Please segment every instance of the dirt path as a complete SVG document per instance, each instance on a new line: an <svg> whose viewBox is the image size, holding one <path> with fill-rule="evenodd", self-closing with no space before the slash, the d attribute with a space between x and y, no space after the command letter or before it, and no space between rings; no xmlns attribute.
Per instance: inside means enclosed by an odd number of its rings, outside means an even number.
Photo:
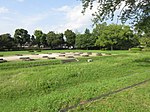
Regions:
<svg viewBox="0 0 150 112"><path fill-rule="evenodd" d="M44 59L43 56L54 57L57 59L66 59L68 55L69 56L72 56L76 58L78 57L82 57L82 55L89 55L87 53L80 54L81 53L63 53L65 54L59 53L53 53L51 54L34 54L30 55L32 54L28 55L18 56L14 56L0 57L3 59L9 61L19 61L21 57L28 57L32 59ZM96 53L92 53L91 55L90 53L89 57L94 56L96 56ZM66 55L63 57L64 56L61 57L60 55ZM106 56L106 54L103 54L103 56ZM75 55L75 54L79 54L79 55Z"/></svg>

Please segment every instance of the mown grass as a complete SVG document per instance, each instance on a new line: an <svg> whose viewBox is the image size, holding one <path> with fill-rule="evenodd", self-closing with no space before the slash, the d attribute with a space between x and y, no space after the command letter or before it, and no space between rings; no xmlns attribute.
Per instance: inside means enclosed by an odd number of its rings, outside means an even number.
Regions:
<svg viewBox="0 0 150 112"><path fill-rule="evenodd" d="M57 112L61 109L78 103L86 100L117 89L131 85L150 78L150 52L135 53L131 53L120 51L113 51L112 53L120 54L118 55L103 57L91 57L94 61L90 63L86 63L88 58L80 58L78 62L69 63L65 64L58 64L58 60L55 61L48 65L44 66L40 65L38 66L34 66L34 63L48 63L47 61L33 62L18 62L15 64L12 62L0 64L0 111L3 112L38 112ZM150 100L149 93L149 87L146 83L145 86L136 87L127 91L116 94L97 102L88 104L70 111L82 111L87 112L92 111L96 112L103 111L103 112L108 111L131 111L146 110L150 109L149 104ZM143 101L146 106L141 107ZM32 67L27 67L28 63ZM141 105L139 99L142 99ZM7 65L8 69L5 69Z"/></svg>

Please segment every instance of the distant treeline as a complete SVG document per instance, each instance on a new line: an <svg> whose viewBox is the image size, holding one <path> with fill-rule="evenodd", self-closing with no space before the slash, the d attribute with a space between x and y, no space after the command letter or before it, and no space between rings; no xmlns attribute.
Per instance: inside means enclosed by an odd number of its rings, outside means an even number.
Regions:
<svg viewBox="0 0 150 112"><path fill-rule="evenodd" d="M128 26L124 25L120 25L112 24L108 25L105 23L101 24L97 24L91 33L87 28L83 34L79 33L76 33L71 30L67 29L64 33L56 33L53 31L51 31L46 34L44 33L40 30L35 30L33 35L28 34L28 31L24 29L16 29L13 37L9 34L1 34L0 37L0 50L14 50L33 49L82 49L107 49L111 50L115 49L120 50L128 49L134 47L138 47L140 46L145 47L150 46L150 35L146 33L133 30Z"/></svg>

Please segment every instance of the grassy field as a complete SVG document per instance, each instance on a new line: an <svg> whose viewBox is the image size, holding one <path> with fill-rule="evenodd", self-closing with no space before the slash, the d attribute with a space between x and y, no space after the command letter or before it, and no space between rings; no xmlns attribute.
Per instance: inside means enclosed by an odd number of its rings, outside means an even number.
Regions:
<svg viewBox="0 0 150 112"><path fill-rule="evenodd" d="M48 61L46 60L41 60L33 62L15 62L1 63L0 66L0 112L57 112L62 109L79 103L81 102L118 89L131 85L150 78L150 52L141 52L133 53L126 51L102 51L105 52L109 52L114 53L119 55L103 57L91 57L94 61L90 63L86 63L88 58L80 58L78 62L69 63L65 64L60 64L59 60ZM86 104L69 111L72 112L134 112L150 112L150 82L146 83L110 96L97 101ZM5 55L9 55L16 54L16 52L5 52L5 54L0 52ZM44 51L41 53L52 52L61 52L59 51ZM92 51L95 52L103 52L101 51Z"/></svg>
<svg viewBox="0 0 150 112"><path fill-rule="evenodd" d="M123 53L125 53L125 51L118 51L120 52L116 51L107 51L93 50L42 50L41 52L37 52L35 51L34 53L42 54L46 53L44 54L48 53L52 53L65 52L102 52L109 53L111 52L116 53L120 53L118 54ZM4 57L7 56L13 56L17 54L21 54L25 55L29 54L33 54L33 52L25 51L10 51L8 52L4 51L0 51L0 55L3 55Z"/></svg>

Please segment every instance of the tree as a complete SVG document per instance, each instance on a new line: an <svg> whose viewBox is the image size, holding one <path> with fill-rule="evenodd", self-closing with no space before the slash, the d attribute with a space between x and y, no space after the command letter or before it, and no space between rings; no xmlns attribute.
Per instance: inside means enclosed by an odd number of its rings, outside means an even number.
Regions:
<svg viewBox="0 0 150 112"><path fill-rule="evenodd" d="M52 31L50 31L47 35L47 43L49 47L50 45L51 49L59 48L62 47L63 42L64 44L63 34L62 33L58 34L56 34Z"/></svg>
<svg viewBox="0 0 150 112"><path fill-rule="evenodd" d="M150 0L80 0L82 1L83 9L83 14L87 8L90 7L90 9L92 9L94 5L94 2L98 3L98 7L96 8L99 10L92 15L95 16L94 22L102 21L110 19L113 19L115 14L116 14L117 14L117 17L124 23L125 22L128 20L135 20L132 22L137 23L142 20L143 20L148 17L150 17ZM117 13L115 12L119 10L120 13Z"/></svg>
<svg viewBox="0 0 150 112"><path fill-rule="evenodd" d="M64 34L66 38L66 42L68 47L73 47L74 49L75 43L76 34L71 30L67 29Z"/></svg>
<svg viewBox="0 0 150 112"><path fill-rule="evenodd" d="M146 47L150 47L150 17L149 17L142 19L140 22L135 25L135 30L139 33L137 33L139 36L140 41L141 45L141 46Z"/></svg>
<svg viewBox="0 0 150 112"><path fill-rule="evenodd" d="M31 44L30 42L31 46L36 45L36 40L34 35L32 35L30 40Z"/></svg>
<svg viewBox="0 0 150 112"><path fill-rule="evenodd" d="M140 38L139 36L140 43L142 47L150 47L150 35L146 34L142 35Z"/></svg>
<svg viewBox="0 0 150 112"><path fill-rule="evenodd" d="M43 32L40 30L35 30L34 35L36 38L36 42L39 48L41 45L41 40L43 39L41 39L43 36Z"/></svg>
<svg viewBox="0 0 150 112"><path fill-rule="evenodd" d="M129 26L122 25L122 30L120 32L120 36L116 46L116 49L128 49L134 47L139 46L140 43L139 42L138 36L137 35L133 33L133 29L132 31Z"/></svg>
<svg viewBox="0 0 150 112"><path fill-rule="evenodd" d="M139 21L135 26L135 30L139 32L146 33L144 34L149 34L150 36L150 17L146 17L148 18L145 18Z"/></svg>
<svg viewBox="0 0 150 112"><path fill-rule="evenodd" d="M111 26L107 26L107 28L105 30L101 31L101 35L99 35L97 41L96 42L97 46L98 44L103 47L105 47L105 46L109 48L110 47L112 51L114 49L114 45L117 43L118 35L118 31L122 28L120 26L114 25L109 25Z"/></svg>
<svg viewBox="0 0 150 112"><path fill-rule="evenodd" d="M76 37L76 47L78 48L85 49L89 49L90 47L94 47L96 38L93 36L91 35L93 34L91 34L89 29L86 29L84 34L78 34Z"/></svg>
<svg viewBox="0 0 150 112"><path fill-rule="evenodd" d="M27 30L23 29L16 29L15 32L14 36L15 40L15 41L18 45L19 46L21 47L25 45L26 43L29 44L30 40L30 35L29 35Z"/></svg>
<svg viewBox="0 0 150 112"><path fill-rule="evenodd" d="M64 43L64 38L62 37L64 37L63 33L59 33L61 34L56 34L56 36L57 46L62 47L62 46Z"/></svg>
<svg viewBox="0 0 150 112"><path fill-rule="evenodd" d="M55 41L56 37L56 34L52 31L50 31L47 35L47 43L50 48L51 46L51 49L53 49L55 45L54 39Z"/></svg>
<svg viewBox="0 0 150 112"><path fill-rule="evenodd" d="M12 49L15 45L14 40L11 36L10 34L4 34L0 35L0 48L1 50L8 49Z"/></svg>
<svg viewBox="0 0 150 112"><path fill-rule="evenodd" d="M112 24L107 26L106 24L101 24L97 25L95 29L94 28L93 32L96 32L97 37L96 44L98 46L113 50L114 48L117 49L128 49L134 46L140 45L139 44L138 40L135 35L134 37L133 31L132 31L129 26L121 25Z"/></svg>
<svg viewBox="0 0 150 112"><path fill-rule="evenodd" d="M46 37L47 39L47 35L43 33L43 34L40 39L40 43L44 46L43 47L47 46L47 42Z"/></svg>

